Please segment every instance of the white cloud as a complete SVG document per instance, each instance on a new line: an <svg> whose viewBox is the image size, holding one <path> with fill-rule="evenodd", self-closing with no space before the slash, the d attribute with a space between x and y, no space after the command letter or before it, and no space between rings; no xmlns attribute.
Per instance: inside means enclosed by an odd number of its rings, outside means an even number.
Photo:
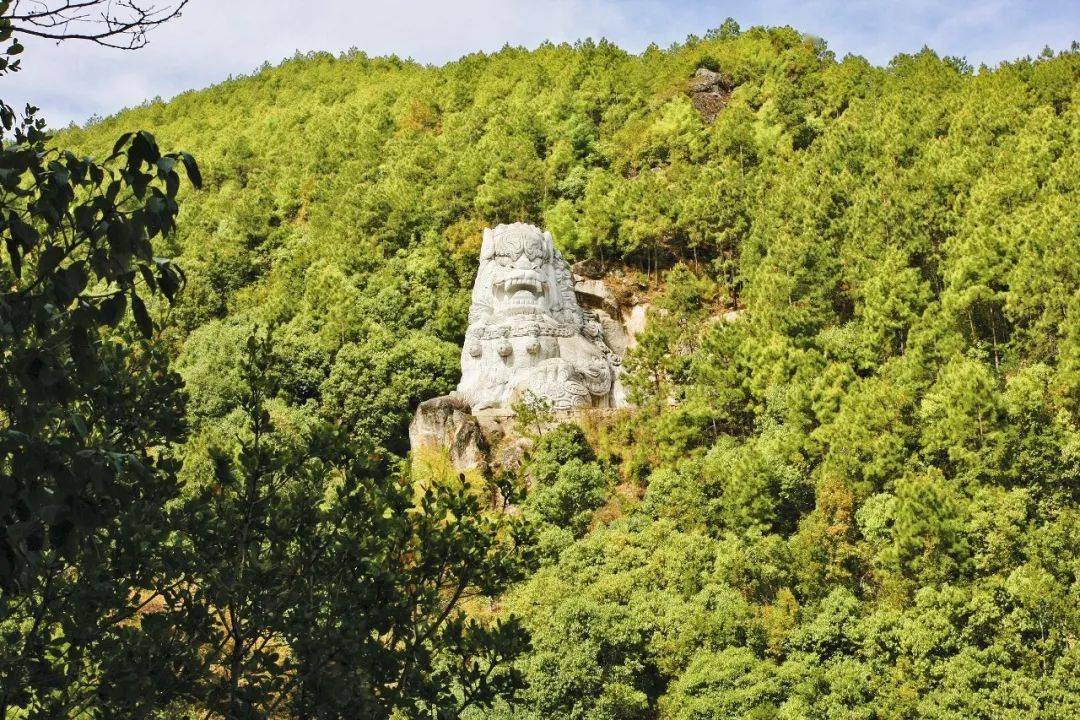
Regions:
<svg viewBox="0 0 1080 720"><path fill-rule="evenodd" d="M182 17L156 30L148 48L132 53L75 43L26 42L25 70L1 80L4 98L15 105L33 99L53 126L113 112L155 96L169 97L186 89L203 87L233 75L250 72L266 61L274 63L298 51L323 50L338 52L356 46L371 55L395 54L437 64L476 50L493 51L507 43L532 47L546 39L556 41L606 37L635 52L652 40L663 46L718 25L732 15L745 27L753 24L788 25L824 38L838 54L853 52L881 64L899 52L912 52L927 44L943 54L967 56L970 62L990 64L1039 51L1045 45L1061 49L1080 34L1080 4L1066 0L932 2L888 0L766 0L762 2L629 0L382 0L193 0Z"/></svg>

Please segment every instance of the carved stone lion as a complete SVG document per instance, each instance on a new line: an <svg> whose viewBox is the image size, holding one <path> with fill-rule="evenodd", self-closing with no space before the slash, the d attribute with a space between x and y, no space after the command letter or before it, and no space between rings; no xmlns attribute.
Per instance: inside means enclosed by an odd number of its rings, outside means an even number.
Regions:
<svg viewBox="0 0 1080 720"><path fill-rule="evenodd" d="M590 407L615 407L625 404L619 377L621 358L606 342L599 319L579 306L569 265L554 246L551 235L530 224L516 223L485 230L462 356L462 378L456 393L476 411L494 408L506 408L532 394L561 412Z"/></svg>

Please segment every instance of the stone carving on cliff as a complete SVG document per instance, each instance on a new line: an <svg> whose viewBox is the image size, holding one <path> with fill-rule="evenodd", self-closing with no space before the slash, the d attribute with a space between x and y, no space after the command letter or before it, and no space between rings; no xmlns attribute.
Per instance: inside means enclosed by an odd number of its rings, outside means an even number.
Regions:
<svg viewBox="0 0 1080 720"><path fill-rule="evenodd" d="M469 404L474 412L509 407L516 402L536 397L558 411L616 407L626 404L620 378L621 357L605 340L604 328L597 314L578 306L571 269L554 245L551 234L529 224L517 223L485 229L462 357L462 377L456 395Z"/></svg>

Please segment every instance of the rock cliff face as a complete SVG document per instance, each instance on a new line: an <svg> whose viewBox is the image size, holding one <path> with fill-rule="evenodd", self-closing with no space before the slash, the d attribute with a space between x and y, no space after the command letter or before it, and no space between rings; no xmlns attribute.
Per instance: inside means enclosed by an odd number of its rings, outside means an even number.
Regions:
<svg viewBox="0 0 1080 720"><path fill-rule="evenodd" d="M722 74L702 67L697 69L690 84L689 93L692 104L706 122L712 122L723 108L727 106L733 88Z"/></svg>
<svg viewBox="0 0 1080 720"><path fill-rule="evenodd" d="M462 472L475 469L485 474L488 469L489 447L478 421L471 413L471 408L460 399L452 396L441 396L423 402L419 405L409 428L410 447L414 452L427 448L447 450L454 468Z"/></svg>
<svg viewBox="0 0 1080 720"><path fill-rule="evenodd" d="M601 279L580 274L575 266L573 276L575 294L580 306L593 313L601 327L606 344L620 358L624 356L628 346L629 339L621 321L621 310L614 294Z"/></svg>

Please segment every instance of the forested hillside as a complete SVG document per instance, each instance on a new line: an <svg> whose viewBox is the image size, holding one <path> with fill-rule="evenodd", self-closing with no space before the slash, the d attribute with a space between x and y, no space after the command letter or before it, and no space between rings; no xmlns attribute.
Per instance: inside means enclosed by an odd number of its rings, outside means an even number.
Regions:
<svg viewBox="0 0 1080 720"><path fill-rule="evenodd" d="M179 232L154 245L187 275L176 305L150 303L161 349L186 384L186 427L178 477L191 495L221 483L221 463L252 425L252 386L264 393L277 453L309 453L329 424L359 447L405 456L407 424L418 402L454 389L482 227L521 220L549 228L566 256L619 269L654 299L649 325L625 365L638 410L542 434L519 474L499 481L531 490L520 505L531 534L517 583L476 606L483 614L520 617L531 638L519 700L472 716L540 720L780 718L1070 719L1080 716L1080 60L1077 49L978 70L927 50L878 68L788 28L740 30L730 22L705 36L635 56L602 41L505 50L432 67L394 58L313 55L60 133L55 142L103 157L124 131L141 128L198 159L204 187L180 189ZM273 326L273 366L260 364L251 329ZM720 74L703 104L693 75L701 67Z"/></svg>

